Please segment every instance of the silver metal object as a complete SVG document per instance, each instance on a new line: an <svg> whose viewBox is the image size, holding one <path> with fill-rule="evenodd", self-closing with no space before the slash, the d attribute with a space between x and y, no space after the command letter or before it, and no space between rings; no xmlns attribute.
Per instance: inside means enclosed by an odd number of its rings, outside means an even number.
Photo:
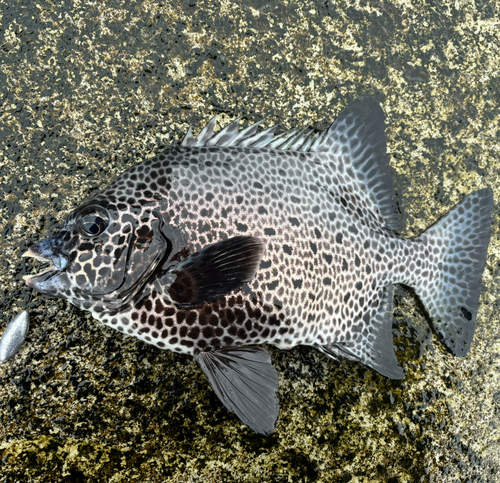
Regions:
<svg viewBox="0 0 500 483"><path fill-rule="evenodd" d="M0 362L5 362L15 355L23 344L27 335L29 327L29 315L28 311L24 310L14 317L7 326L2 335L0 341Z"/></svg>

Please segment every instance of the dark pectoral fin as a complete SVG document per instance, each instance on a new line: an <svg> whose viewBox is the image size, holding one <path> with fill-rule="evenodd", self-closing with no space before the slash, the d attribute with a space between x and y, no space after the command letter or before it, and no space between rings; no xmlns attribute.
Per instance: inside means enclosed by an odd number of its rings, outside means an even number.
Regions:
<svg viewBox="0 0 500 483"><path fill-rule="evenodd" d="M210 245L190 256L176 267L174 271L177 275L175 282L170 286L169 291L170 296L174 302L181 304L197 305L217 298L222 295L237 289L250 280L258 267L264 248L264 244L259 238L248 236L239 236Z"/></svg>
<svg viewBox="0 0 500 483"><path fill-rule="evenodd" d="M204 352L197 354L196 359L215 392L227 409L234 412L246 424L257 433L267 435L274 429L279 414L278 383L278 375L271 362L270 356L265 349L258 347L232 347L213 352Z"/></svg>

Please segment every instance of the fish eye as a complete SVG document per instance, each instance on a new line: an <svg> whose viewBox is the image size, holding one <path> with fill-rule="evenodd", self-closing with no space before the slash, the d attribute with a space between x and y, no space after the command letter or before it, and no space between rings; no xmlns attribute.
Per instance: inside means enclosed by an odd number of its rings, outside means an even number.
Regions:
<svg viewBox="0 0 500 483"><path fill-rule="evenodd" d="M84 208L80 213L76 221L76 225L81 234L88 237L95 237L103 233L109 225L109 216L107 212L104 208L97 206L90 206Z"/></svg>

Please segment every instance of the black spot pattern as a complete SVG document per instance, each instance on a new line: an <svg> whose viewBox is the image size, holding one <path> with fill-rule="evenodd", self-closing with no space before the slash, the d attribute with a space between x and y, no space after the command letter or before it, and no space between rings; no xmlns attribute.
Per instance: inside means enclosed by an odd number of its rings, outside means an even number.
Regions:
<svg viewBox="0 0 500 483"><path fill-rule="evenodd" d="M365 300L372 300L377 287L353 290L354 286L371 287L371 283L384 271L383 266L373 271L373 254L362 238L375 236L361 224L355 231L349 217L351 199L343 195L342 210L335 209L336 217L328 216L335 201L329 192L320 190L308 191L309 180L326 178L327 170L318 163L302 164L298 172L294 153L254 150L254 159L240 164L236 160L243 157L244 149L187 148L175 148L171 152L176 158L188 160L171 166L171 176L183 181L175 183L178 192L170 193L167 216L173 225L184 227L190 252L198 251L206 245L228 237L249 234L268 240L264 257L250 286L250 295L236 298L231 293L201 307L180 307L170 302L159 292L152 293L139 303L122 309L129 319L140 321L132 335L163 348L193 354L201 350L211 350L228 345L272 343L280 347L317 343L319 334L325 345L348 334L352 341L359 336L349 332L350 322L363 314ZM290 204L270 209L276 201L264 192L269 183L267 174L272 166L283 168L290 178L286 181L299 195L290 196ZM221 177L241 186L241 179L248 180L244 197L234 191L233 187L214 179L216 168ZM197 193L198 203L183 201L193 193ZM332 318L332 314L339 313L338 303L344 325ZM97 318L115 327L104 313L100 313ZM149 232L144 224L139 234L145 239ZM310 321L298 331L298 323L304 320ZM190 167L192 162L198 163L194 174ZM208 239L205 234L217 234L217 238ZM286 199L285 191L275 199ZM371 276L370 283L363 283L367 276ZM382 244L387 234L379 235ZM330 181L334 186L336 182L330 173ZM202 175L212 182L203 182ZM268 329L277 325L277 332ZM279 236L281 243L273 242ZM151 326L154 331L144 329ZM150 161L141 164L146 167Z"/></svg>
<svg viewBox="0 0 500 483"><path fill-rule="evenodd" d="M122 313L139 323L131 334L149 343L179 352L194 354L201 350L210 350L229 345L258 344L268 342L287 348L299 344L317 344L320 336L323 345L349 337L351 341L361 340L362 333L352 331L352 321L365 314L367 302L375 298L381 284L393 276L386 274L389 261L394 263L393 273L403 266L404 248L410 243L385 231L378 224L374 233L372 225L360 223L356 198L343 192L335 197L331 187L348 183L347 176L329 171L324 163L299 161L295 153L254 149L250 160L243 148L172 148L158 169L168 172L170 191L166 197L168 210L163 211L161 200L156 205L173 226L182 228L190 253L196 252L208 244L239 235L252 235L266 240L266 249L256 274L249 286L249 295L235 297L232 293L201 307L178 307L158 292L152 293L137 304L122 308ZM286 185L268 176L278 168L287 173ZM151 235L150 225L143 223L137 233L141 241ZM310 185L327 181L329 190L311 190ZM125 179L101 194L112 198L111 192L124 185ZM105 313L95 314L99 320L116 327ZM391 240L395 249L381 253L379 249ZM141 162L142 169L150 171L155 160ZM300 155L312 161L320 155L309 153ZM139 190L130 195L141 199L145 194ZM295 192L285 204L288 188ZM297 327L301 321L310 321L298 331ZM235 190L234 185L244 190L244 195ZM156 329L147 333L141 329L148 327ZM244 325L249 321L256 321L260 324ZM287 329L285 338L279 329ZM134 211L129 209L126 214L134 216ZM198 201L191 201L194 192ZM221 180L231 180L231 186ZM190 170L194 162L197 169ZM278 331L269 330L274 325Z"/></svg>

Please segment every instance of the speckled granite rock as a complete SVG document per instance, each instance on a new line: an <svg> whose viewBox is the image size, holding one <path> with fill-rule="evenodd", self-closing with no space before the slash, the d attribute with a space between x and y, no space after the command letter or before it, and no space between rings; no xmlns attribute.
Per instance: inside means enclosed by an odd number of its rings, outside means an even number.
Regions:
<svg viewBox="0 0 500 483"><path fill-rule="evenodd" d="M500 51L499 4L493 1L461 0L435 2L418 0L293 2L192 0L173 2L134 1L68 2L0 0L1 89L0 130L0 284L2 289L0 330L24 306L30 306L31 327L27 342L16 357L0 368L0 481L283 482L495 482L500 468L500 343L499 298L500 266L499 213L496 207L476 337L469 357L460 360L445 353L432 335L420 304L408 290L397 289L394 332L398 357L407 374L403 381L392 381L352 362L338 364L309 348L270 352L280 375L281 414L276 431L267 439L255 434L224 409L192 359L157 350L97 324L87 314L63 302L30 295L21 278L28 269L19 255L31 244L52 233L71 209L130 165L154 155L183 134L190 123L197 129L215 113L222 112L226 121L242 114L248 123L265 117L289 127L306 124L324 127L359 94L375 94L387 114L389 147L407 237L418 233L472 190L492 185L498 203L500 172Z"/></svg>

